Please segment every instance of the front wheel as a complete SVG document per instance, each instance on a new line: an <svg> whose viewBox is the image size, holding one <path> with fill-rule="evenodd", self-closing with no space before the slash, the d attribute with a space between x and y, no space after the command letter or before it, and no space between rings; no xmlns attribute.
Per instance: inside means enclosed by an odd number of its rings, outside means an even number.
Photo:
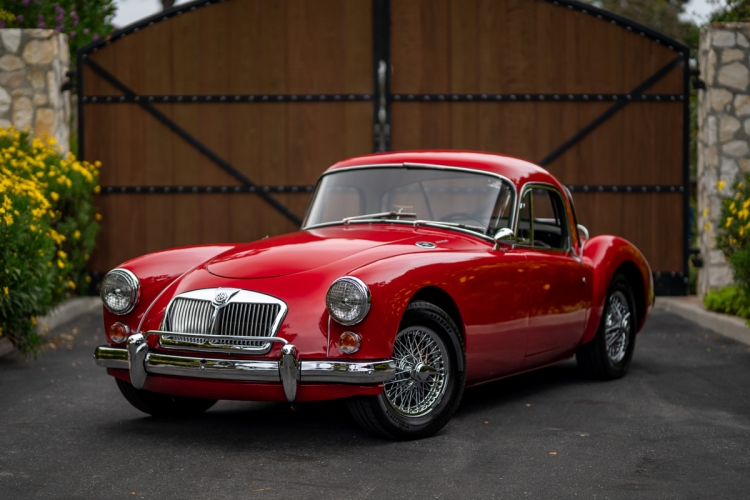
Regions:
<svg viewBox="0 0 750 500"><path fill-rule="evenodd" d="M383 393L377 396L366 396L350 399L349 404L350 410L356 421L368 431L385 438L404 440L422 438L432 435L446 425L455 412L462 397L465 381L465 372L462 368L465 364L463 345L457 326L443 310L429 303L418 301L408 305L394 342L393 358L397 365L395 378L385 383Z"/></svg>
<svg viewBox="0 0 750 500"><path fill-rule="evenodd" d="M613 279L609 289L601 322L596 335L592 341L582 346L576 354L576 358L580 369L588 375L594 378L605 380L620 378L626 374L629 368L634 351L637 325L635 303L631 287L623 275L617 275Z"/></svg>
<svg viewBox="0 0 750 500"><path fill-rule="evenodd" d="M218 400L209 400L165 395L141 389L136 389L132 384L115 378L118 387L122 394L132 406L143 412L156 417L186 417L199 415L207 410L215 404Z"/></svg>

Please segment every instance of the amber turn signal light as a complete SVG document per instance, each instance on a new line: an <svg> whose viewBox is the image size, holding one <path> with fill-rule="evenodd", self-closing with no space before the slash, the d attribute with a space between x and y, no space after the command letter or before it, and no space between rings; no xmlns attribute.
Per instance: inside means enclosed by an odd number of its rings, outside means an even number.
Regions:
<svg viewBox="0 0 750 500"><path fill-rule="evenodd" d="M127 325L120 322L114 322L110 327L108 333L109 340L113 343L119 344L126 341L130 333L130 329Z"/></svg>
<svg viewBox="0 0 750 500"><path fill-rule="evenodd" d="M360 348L361 342L361 337L357 333L350 331L346 331L340 335L338 345L341 352L345 354L353 354L357 352Z"/></svg>

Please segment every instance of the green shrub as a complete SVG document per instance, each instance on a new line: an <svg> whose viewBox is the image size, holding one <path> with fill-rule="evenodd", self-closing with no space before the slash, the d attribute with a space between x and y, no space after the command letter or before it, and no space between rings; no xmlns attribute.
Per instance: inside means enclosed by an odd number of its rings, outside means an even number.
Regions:
<svg viewBox="0 0 750 500"><path fill-rule="evenodd" d="M93 194L98 191L98 165L77 161L72 155L62 156L58 153L54 139L33 139L26 133L11 129L0 129L0 336L8 335L22 353L34 353L44 341L35 333L36 316L45 314L62 299L85 287L88 279L84 272L86 261L93 248L99 217L92 203Z"/></svg>
<svg viewBox="0 0 750 500"><path fill-rule="evenodd" d="M712 311L735 315L750 320L750 298L746 292L741 287L735 286L727 286L717 290L711 290L704 296L704 303L707 309Z"/></svg>
<svg viewBox="0 0 750 500"><path fill-rule="evenodd" d="M746 0L727 0L725 5L712 12L709 21L712 22L747 22L750 18L750 1Z"/></svg>
<svg viewBox="0 0 750 500"><path fill-rule="evenodd" d="M32 29L36 28L51 29L67 34L69 42L71 59L75 61L76 50L91 42L104 38L113 31L112 21L116 12L117 5L115 0L57 0L53 1L45 0L8 0L0 3L4 7L0 9L0 28L15 28Z"/></svg>

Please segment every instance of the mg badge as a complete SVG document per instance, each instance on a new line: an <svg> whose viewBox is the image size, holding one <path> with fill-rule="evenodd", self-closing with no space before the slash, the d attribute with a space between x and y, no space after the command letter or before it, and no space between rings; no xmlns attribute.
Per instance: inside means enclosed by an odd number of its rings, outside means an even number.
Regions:
<svg viewBox="0 0 750 500"><path fill-rule="evenodd" d="M233 296L237 294L241 290L223 289L217 289L213 300L212 301L213 306L217 309L219 309L227 305Z"/></svg>

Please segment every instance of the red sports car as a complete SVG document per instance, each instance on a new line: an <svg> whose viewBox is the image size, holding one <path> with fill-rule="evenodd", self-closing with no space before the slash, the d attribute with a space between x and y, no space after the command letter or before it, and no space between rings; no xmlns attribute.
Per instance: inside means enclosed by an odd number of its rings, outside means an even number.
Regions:
<svg viewBox="0 0 750 500"><path fill-rule="evenodd" d="M157 252L128 261L106 275L100 284L108 344L96 348L95 359L112 375L125 398L138 409L155 416L197 414L221 399L292 402L347 398L354 418L367 430L391 439L410 439L432 435L448 422L460 403L464 388L553 364L575 355L581 369L595 378L612 379L625 375L631 362L637 332L643 327L654 298L652 275L644 256L630 242L615 236L590 237L577 220L570 192L547 171L526 161L496 154L448 151L420 151L370 155L342 161L326 171L318 182L301 231L250 243L193 246Z"/></svg>

